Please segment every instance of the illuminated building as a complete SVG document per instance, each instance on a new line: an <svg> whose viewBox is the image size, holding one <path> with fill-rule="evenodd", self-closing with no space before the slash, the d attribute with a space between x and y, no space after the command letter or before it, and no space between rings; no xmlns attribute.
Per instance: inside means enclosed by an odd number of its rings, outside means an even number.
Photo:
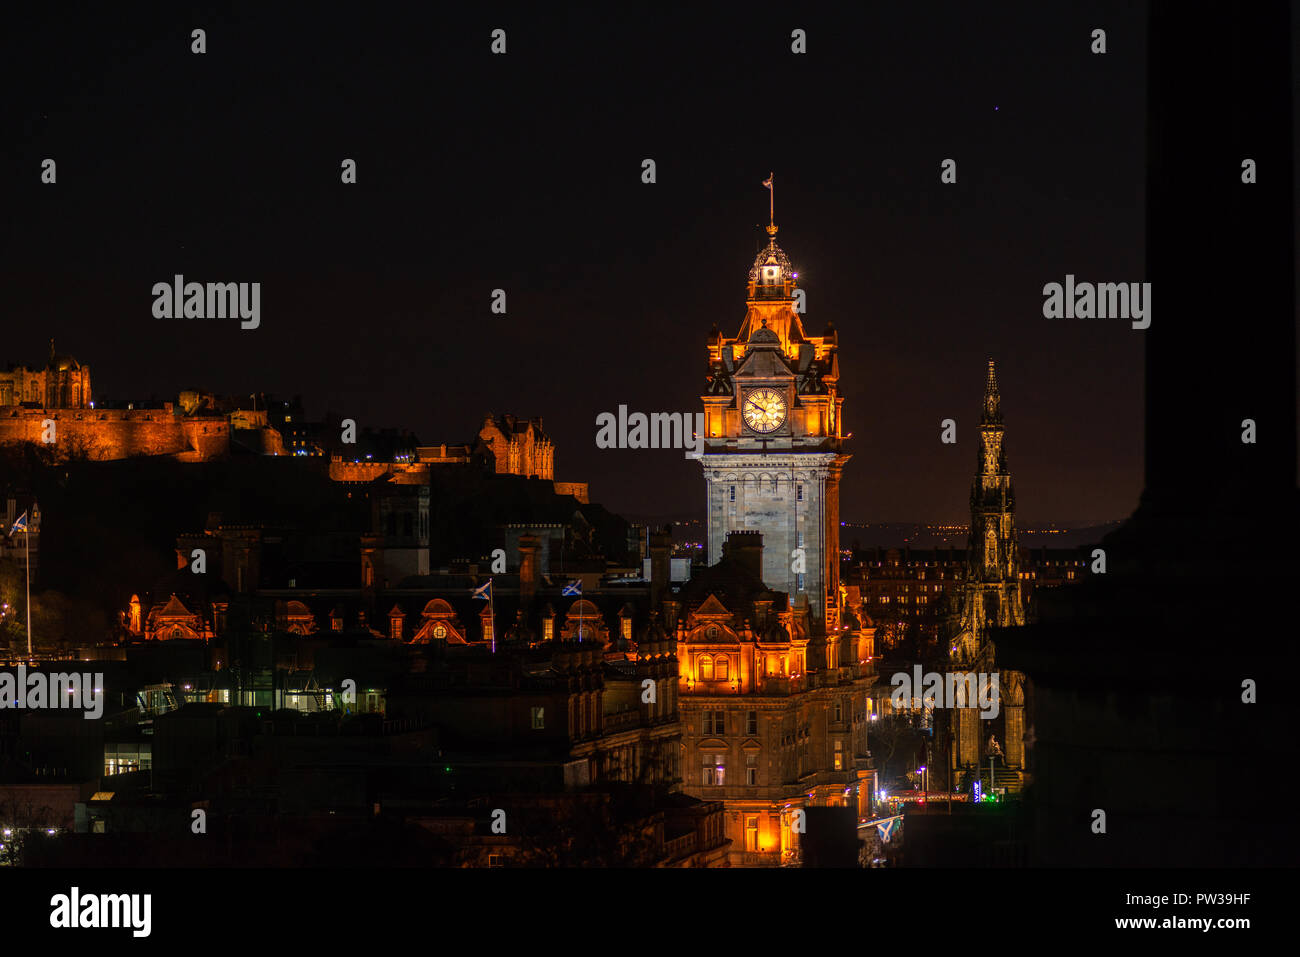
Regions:
<svg viewBox="0 0 1300 957"><path fill-rule="evenodd" d="M806 595L811 615L833 629L839 613L839 492L841 471L850 457L841 451L841 399L838 392L838 340L833 324L819 337L806 336L800 316L803 290L796 288L797 273L775 240L777 226L768 226L769 242L749 271L747 311L737 336L728 339L714 328L708 339L709 383L703 401L706 432L701 460L707 487L708 563L720 561L724 538L733 531L761 531L765 546L762 580L793 597Z"/></svg>
<svg viewBox="0 0 1300 957"><path fill-rule="evenodd" d="M860 626L850 611L840 627L827 636L813 632L806 597L790 608L787 594L767 588L761 578L763 543L757 532L733 532L725 543L721 561L693 577L667 605L676 624L685 792L700 799L724 801L732 866L774 866L795 859L799 845L797 812L813 806L853 807L861 818L869 815L874 779L867 739L867 694L870 683L873 628Z"/></svg>
<svg viewBox="0 0 1300 957"><path fill-rule="evenodd" d="M120 459L135 455L169 456L186 462L203 461L229 454L232 427L227 416L204 410L187 411L176 403L128 403L126 407L98 405L92 399L89 368L70 356L55 354L51 340L51 357L45 369L34 371L18 365L0 373L0 444L28 442L50 447L59 457L82 456L97 460ZM54 441L46 443L52 421Z"/></svg>
<svg viewBox="0 0 1300 957"><path fill-rule="evenodd" d="M11 364L8 369L0 372L0 406L34 405L46 409L73 409L86 408L92 405L89 368L79 363L73 356L55 354L54 342L50 339L50 360L43 369L30 369L22 365Z"/></svg>
<svg viewBox="0 0 1300 957"><path fill-rule="evenodd" d="M488 415L479 433L479 439L492 450L495 460L495 469L498 474L510 474L554 480L554 444L543 431L541 419L522 419L510 414L499 417Z"/></svg>
<svg viewBox="0 0 1300 957"><path fill-rule="evenodd" d="M725 802L732 865L778 865L797 856L802 808L813 806L856 806L861 817L869 814L872 783L866 732L872 629L862 628L846 604L839 573L839 485L843 465L837 335L832 324L821 337L806 336L801 318L803 294L789 259L775 241L777 226L768 224L769 240L749 271L746 314L736 338L723 337L715 326L708 339L710 378L704 402L705 434L701 459L706 482L709 569L680 589L681 614L673 610L682 683L683 763L687 794Z"/></svg>

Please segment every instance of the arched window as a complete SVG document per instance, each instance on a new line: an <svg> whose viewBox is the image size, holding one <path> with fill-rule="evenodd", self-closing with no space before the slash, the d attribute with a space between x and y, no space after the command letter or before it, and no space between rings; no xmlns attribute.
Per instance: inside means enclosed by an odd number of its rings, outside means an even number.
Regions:
<svg viewBox="0 0 1300 957"><path fill-rule="evenodd" d="M711 655L700 655L698 667L699 676L700 680L712 680L714 675L713 666L713 659Z"/></svg>
<svg viewBox="0 0 1300 957"><path fill-rule="evenodd" d="M716 680L728 680L729 663L728 658L721 655L716 658L714 669Z"/></svg>

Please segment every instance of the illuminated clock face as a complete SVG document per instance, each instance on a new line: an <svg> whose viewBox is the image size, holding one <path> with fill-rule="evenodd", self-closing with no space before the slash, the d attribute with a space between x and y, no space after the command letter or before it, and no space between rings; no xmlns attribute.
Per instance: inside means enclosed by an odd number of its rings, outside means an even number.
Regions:
<svg viewBox="0 0 1300 957"><path fill-rule="evenodd" d="M445 625L441 623L434 626L433 633L434 637L438 639L444 639L447 634L447 629Z"/></svg>
<svg viewBox="0 0 1300 957"><path fill-rule="evenodd" d="M770 433L779 429L786 419L786 400L782 394L771 389L757 389L746 394L742 406L742 412L745 423L754 431L760 433Z"/></svg>

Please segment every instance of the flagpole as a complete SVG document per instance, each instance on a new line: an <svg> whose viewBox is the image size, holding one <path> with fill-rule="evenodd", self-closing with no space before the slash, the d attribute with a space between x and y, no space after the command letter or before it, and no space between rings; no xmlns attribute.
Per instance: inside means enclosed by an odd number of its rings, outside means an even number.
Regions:
<svg viewBox="0 0 1300 957"><path fill-rule="evenodd" d="M26 606L28 653L28 660L32 661L32 638L30 596L30 531L25 523L24 528L26 567Z"/></svg>
<svg viewBox="0 0 1300 957"><path fill-rule="evenodd" d="M496 637L494 615L494 588L489 587L489 621L492 638L492 653L495 654L496 648ZM488 583L491 585L491 578Z"/></svg>

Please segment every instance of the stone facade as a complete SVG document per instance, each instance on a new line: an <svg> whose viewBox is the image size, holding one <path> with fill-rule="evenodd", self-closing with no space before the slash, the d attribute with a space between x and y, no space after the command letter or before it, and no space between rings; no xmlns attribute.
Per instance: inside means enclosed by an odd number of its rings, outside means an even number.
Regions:
<svg viewBox="0 0 1300 957"><path fill-rule="evenodd" d="M510 474L554 480L554 446L550 438L542 431L542 419L524 419L507 414L500 417L487 416L479 433L479 439L490 448L495 458L495 466L498 474Z"/></svg>
<svg viewBox="0 0 1300 957"><path fill-rule="evenodd" d="M11 406L0 409L0 443L30 442L43 445L49 419L53 421L55 441L51 444L56 453L64 456L81 455L97 460L121 459L134 455L168 455L183 461L203 461L228 454L230 446L230 426L225 416L193 418L182 416L171 403L165 403L159 408L123 410L26 408Z"/></svg>
<svg viewBox="0 0 1300 957"><path fill-rule="evenodd" d="M953 670L998 674L1003 755L1006 767L1018 775L1024 769L1024 676L1018 672L998 671L995 646L990 636L993 629L1025 625L1026 621L1015 521L1015 492L1008 469L999 391L993 359L988 364L976 470L971 493L971 519L965 575L960 591L960 609L949 657ZM988 763L992 723L981 720L977 708L954 709L950 767L956 770L982 768Z"/></svg>

